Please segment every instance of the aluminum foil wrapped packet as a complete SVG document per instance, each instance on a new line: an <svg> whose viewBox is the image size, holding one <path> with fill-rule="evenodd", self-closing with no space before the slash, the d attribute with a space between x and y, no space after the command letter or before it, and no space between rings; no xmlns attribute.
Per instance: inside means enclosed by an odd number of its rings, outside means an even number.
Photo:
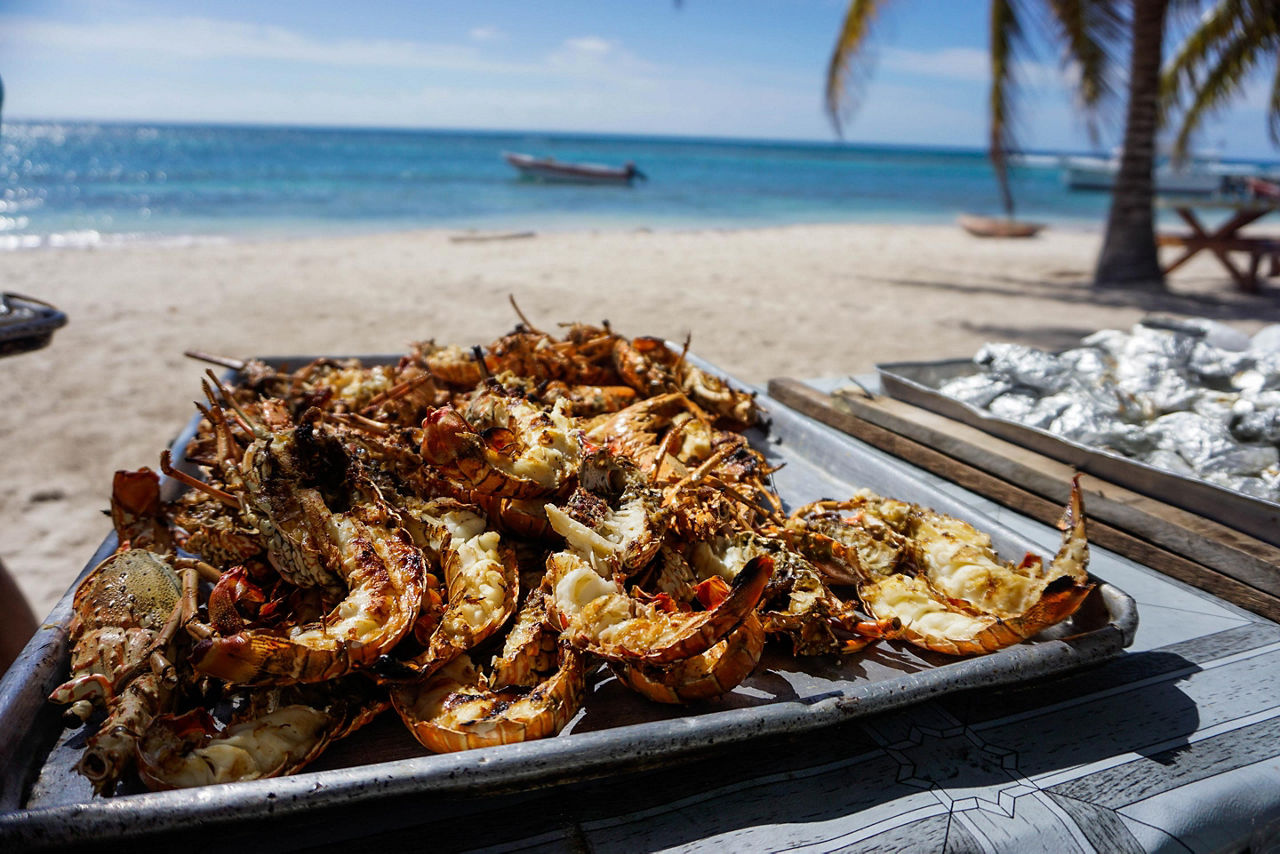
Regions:
<svg viewBox="0 0 1280 854"><path fill-rule="evenodd" d="M1033 391L1025 389L1014 389L992 400L987 409L993 416L1026 424L1030 421L1032 412L1040 401L1039 396Z"/></svg>
<svg viewBox="0 0 1280 854"><path fill-rule="evenodd" d="M1270 409L1245 411L1245 407L1237 407L1228 423L1229 429L1234 438L1242 442L1265 442L1273 444L1280 444L1280 410Z"/></svg>
<svg viewBox="0 0 1280 854"><path fill-rule="evenodd" d="M1193 336L1138 325L1116 357L1115 378L1118 387L1143 401L1149 417L1189 408L1199 394L1188 379L1190 359L1197 343Z"/></svg>
<svg viewBox="0 0 1280 854"><path fill-rule="evenodd" d="M1055 405L1058 412L1069 406L1075 406L1097 418L1133 422L1142 416L1142 409L1134 398L1117 387L1114 383L1100 381L1089 383L1074 382L1058 394L1045 397L1041 402L1047 406Z"/></svg>
<svg viewBox="0 0 1280 854"><path fill-rule="evenodd" d="M1093 347L1082 347L1064 351L1058 355L1058 361L1069 368L1075 382L1094 383L1105 381L1109 382L1115 367L1115 361L1104 349Z"/></svg>
<svg viewBox="0 0 1280 854"><path fill-rule="evenodd" d="M1156 371L1144 375L1141 379L1132 376L1127 382L1118 383L1119 388L1131 394L1140 405L1144 415L1144 420L1152 419L1164 414L1186 411L1190 409L1201 395L1201 390L1184 377L1176 373Z"/></svg>
<svg viewBox="0 0 1280 854"><path fill-rule="evenodd" d="M958 377L940 385L939 392L975 408L987 408L994 400L1012 389L1014 385L1006 379L988 374L982 373Z"/></svg>
<svg viewBox="0 0 1280 854"><path fill-rule="evenodd" d="M1253 497L1272 501L1276 501L1276 489L1265 479L1260 477L1242 476L1212 472L1201 475L1206 481Z"/></svg>
<svg viewBox="0 0 1280 854"><path fill-rule="evenodd" d="M1202 478L1212 474L1257 476L1265 469L1280 463L1280 453L1275 446L1262 444L1240 444L1222 423L1193 412L1176 412L1157 418L1145 429L1157 448L1177 452Z"/></svg>
<svg viewBox="0 0 1280 854"><path fill-rule="evenodd" d="M1195 470L1176 451L1157 448L1137 458L1154 467L1185 476L1195 476Z"/></svg>
<svg viewBox="0 0 1280 854"><path fill-rule="evenodd" d="M1157 442L1139 425L1126 423L1104 414L1086 405L1071 405L1062 411L1049 426L1050 431L1074 442L1116 451L1127 456L1135 456L1155 448Z"/></svg>
<svg viewBox="0 0 1280 854"><path fill-rule="evenodd" d="M1023 423L1029 426L1048 430L1055 419L1066 409L1076 402L1076 397L1069 393L1061 393L1044 397L1039 400L1027 415Z"/></svg>
<svg viewBox="0 0 1280 854"><path fill-rule="evenodd" d="M1238 404L1241 408L1247 407L1251 410L1280 409L1280 389L1269 389L1247 394L1243 393L1239 395Z"/></svg>
<svg viewBox="0 0 1280 854"><path fill-rule="evenodd" d="M1159 359L1171 368L1180 369L1185 367L1199 339L1193 334L1152 327L1139 323L1134 326L1128 334L1114 330L1103 330L1086 337L1082 342L1085 346L1101 348L1114 358L1118 367L1123 368L1124 363L1142 357Z"/></svg>
<svg viewBox="0 0 1280 854"><path fill-rule="evenodd" d="M1243 393L1255 394L1263 390L1280 388L1280 352L1264 352L1256 354L1252 365L1232 376L1231 381L1231 386Z"/></svg>
<svg viewBox="0 0 1280 854"><path fill-rule="evenodd" d="M1241 400L1239 395L1235 393L1209 390L1202 393L1190 407L1191 411L1229 427L1232 422L1241 414ZM1247 411L1252 411L1252 406L1245 404Z"/></svg>
<svg viewBox="0 0 1280 854"><path fill-rule="evenodd" d="M988 343L973 357L984 373L947 381L938 391L996 416L1056 434L1069 441L1125 455L1176 474L1198 477L1252 496L1280 502L1280 323L1250 337L1218 321L1202 318L1149 318L1127 331L1104 329L1087 336L1078 347L1056 354L1018 344Z"/></svg>
<svg viewBox="0 0 1280 854"><path fill-rule="evenodd" d="M1197 343L1193 349L1188 362L1188 369L1207 386L1224 390L1232 387L1231 381L1233 377L1254 367L1257 360L1256 354L1246 351L1235 351L1222 349L1202 341Z"/></svg>
<svg viewBox="0 0 1280 854"><path fill-rule="evenodd" d="M1070 379L1070 367L1053 355L1045 351L1021 345L1001 343L990 343L983 346L974 357L974 362L985 368L990 375L1004 379L1015 385L1022 386L1044 393L1051 393L1059 391L1066 386Z"/></svg>
<svg viewBox="0 0 1280 854"><path fill-rule="evenodd" d="M1150 329L1162 329L1187 335L1220 349L1230 351L1243 351L1249 349L1252 342L1248 335L1222 322L1206 318L1185 318L1153 315L1143 318L1140 325Z"/></svg>
<svg viewBox="0 0 1280 854"><path fill-rule="evenodd" d="M1249 349L1255 353L1272 352L1280 352L1280 324L1271 324L1257 331L1250 340Z"/></svg>
<svg viewBox="0 0 1280 854"><path fill-rule="evenodd" d="M1081 345L1086 348L1097 349L1107 354L1114 361L1122 354L1129 339L1129 333L1114 329L1104 329L1093 333L1081 340Z"/></svg>

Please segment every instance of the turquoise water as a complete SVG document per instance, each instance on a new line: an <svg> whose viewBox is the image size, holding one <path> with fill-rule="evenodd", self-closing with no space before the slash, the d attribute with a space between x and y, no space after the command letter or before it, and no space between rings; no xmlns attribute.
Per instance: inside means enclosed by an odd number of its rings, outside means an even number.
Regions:
<svg viewBox="0 0 1280 854"><path fill-rule="evenodd" d="M982 152L845 145L556 134L327 129L264 127L6 122L0 135L0 248L91 245L139 240L182 240L387 231L426 227L527 229L736 227L825 222L950 222L959 211L996 213L999 203L991 170ZM1013 171L1019 215L1058 223L1099 224L1105 215L1107 195L1065 191L1054 158L1048 156ZM631 187L552 185L520 180L499 154L506 150L617 165L631 159L650 179Z"/></svg>

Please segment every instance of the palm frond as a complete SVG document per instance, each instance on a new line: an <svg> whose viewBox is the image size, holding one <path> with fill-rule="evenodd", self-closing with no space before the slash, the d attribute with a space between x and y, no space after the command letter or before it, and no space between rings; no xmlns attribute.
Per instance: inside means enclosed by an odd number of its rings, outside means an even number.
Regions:
<svg viewBox="0 0 1280 854"><path fill-rule="evenodd" d="M1269 99L1267 119L1269 137L1274 145L1280 146L1280 59L1277 59L1276 70Z"/></svg>
<svg viewBox="0 0 1280 854"><path fill-rule="evenodd" d="M1013 0L991 0L990 37L991 74L989 148L989 158L994 169L1006 215L1012 218L1014 206L1008 178L1007 161L1008 153L1015 149L1016 141L1012 125L1017 93L1015 65L1019 53L1025 49L1025 37Z"/></svg>
<svg viewBox="0 0 1280 854"><path fill-rule="evenodd" d="M1114 0L1046 0L1045 5L1054 38L1063 45L1063 62L1077 73L1076 96L1090 135L1096 143L1098 136L1098 112L1102 105L1114 96L1115 88L1111 70L1115 65L1117 48L1124 43L1126 35L1125 21Z"/></svg>
<svg viewBox="0 0 1280 854"><path fill-rule="evenodd" d="M1280 23L1265 16L1260 20L1256 19L1237 23L1237 28L1227 43L1221 44L1212 59L1212 64L1193 91L1190 104L1182 116L1182 122L1174 142L1174 156L1180 159L1185 157L1190 138L1205 117L1218 111L1237 95L1248 74L1265 59L1275 57L1278 42L1277 33Z"/></svg>
<svg viewBox="0 0 1280 854"><path fill-rule="evenodd" d="M1181 96L1197 89L1197 80L1222 46L1235 35L1246 13L1247 0L1219 0L1214 6L1204 12L1197 25L1185 38L1168 62L1162 74L1161 89L1162 99L1168 106L1181 100Z"/></svg>
<svg viewBox="0 0 1280 854"><path fill-rule="evenodd" d="M855 109L869 71L870 64L865 48L873 21L882 4L882 0L851 0L830 58L826 79L825 105L827 113L839 136L842 132L843 122Z"/></svg>

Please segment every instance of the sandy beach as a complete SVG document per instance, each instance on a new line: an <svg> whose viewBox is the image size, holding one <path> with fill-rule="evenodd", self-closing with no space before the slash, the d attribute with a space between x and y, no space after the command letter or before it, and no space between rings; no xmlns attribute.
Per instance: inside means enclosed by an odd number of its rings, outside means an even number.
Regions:
<svg viewBox="0 0 1280 854"><path fill-rule="evenodd" d="M71 317L48 348L0 362L0 520L0 556L41 618L67 589L110 527L104 514L113 470L157 465L159 452L192 414L203 366L181 355L190 348L231 355L401 353L411 341L433 338L442 343L484 343L511 329L516 320L506 296L514 295L534 323L609 319L620 332L681 338L691 332L693 350L741 379L760 384L775 376L811 377L866 372L878 361L967 357L989 339L1060 348L1099 328L1126 327L1150 312L1213 317L1250 332L1280 318L1275 295L1246 296L1233 290L1222 268L1207 254L1176 273L1166 294L1092 290L1088 283L1100 238L1097 233L1052 231L1030 242L990 242L973 239L954 227L837 225L731 231L547 233L521 239L454 241L455 231L188 246L10 252L0 258L0 288L49 300Z"/></svg>

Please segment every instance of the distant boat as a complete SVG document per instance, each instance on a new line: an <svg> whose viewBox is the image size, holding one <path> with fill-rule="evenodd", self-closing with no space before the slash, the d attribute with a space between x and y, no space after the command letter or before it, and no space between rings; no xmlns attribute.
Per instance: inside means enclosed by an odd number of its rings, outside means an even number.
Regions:
<svg viewBox="0 0 1280 854"><path fill-rule="evenodd" d="M1159 165L1154 172L1155 188L1158 193L1174 195L1204 195L1221 193L1224 187L1224 181L1232 173L1217 164L1193 163L1178 169L1168 164ZM1071 157L1066 160L1062 174L1063 182L1069 189L1084 190L1112 190L1119 170L1119 158L1085 157Z"/></svg>
<svg viewBox="0 0 1280 854"><path fill-rule="evenodd" d="M549 157L541 158L519 153L503 152L502 156L511 165L519 171L522 177L546 181L597 184L627 185L636 179L646 180L646 176L629 162L620 167L612 167L598 164L561 162Z"/></svg>
<svg viewBox="0 0 1280 854"><path fill-rule="evenodd" d="M975 236L982 237L1015 238L1028 238L1034 236L1045 227L1043 223L1035 223L1004 218L966 214L958 216L957 221L966 231Z"/></svg>

